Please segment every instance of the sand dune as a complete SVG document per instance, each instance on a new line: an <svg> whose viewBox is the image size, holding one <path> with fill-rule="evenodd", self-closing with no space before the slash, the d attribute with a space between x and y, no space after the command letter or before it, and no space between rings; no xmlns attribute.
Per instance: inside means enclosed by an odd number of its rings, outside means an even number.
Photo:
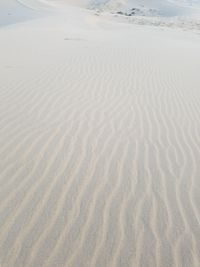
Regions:
<svg viewBox="0 0 200 267"><path fill-rule="evenodd" d="M200 266L200 194L199 190L200 158L200 75L199 35L189 31L173 30L168 28L137 26L104 19L104 16L97 16L90 11L68 6L65 10L58 5L55 10L45 2L23 0L21 3L9 0L11 9L11 3L19 13L26 9L27 14L35 10L31 19L21 17L20 22L14 15L10 21L4 20L0 29L0 165L0 267L132 267L170 267L175 266L196 267Z"/></svg>

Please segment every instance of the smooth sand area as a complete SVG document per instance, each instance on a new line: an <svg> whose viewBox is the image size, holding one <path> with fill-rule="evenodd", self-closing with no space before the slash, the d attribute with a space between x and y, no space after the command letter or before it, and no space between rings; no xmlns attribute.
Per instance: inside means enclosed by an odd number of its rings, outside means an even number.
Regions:
<svg viewBox="0 0 200 267"><path fill-rule="evenodd" d="M25 18L0 19L0 48L0 267L200 267L200 262L200 36L197 31L130 24L78 7L65 5L51 1L49 6L43 1L23 0L23 3L9 0L10 5L15 5L12 14L27 10ZM26 17L28 13L34 14L30 20Z"/></svg>

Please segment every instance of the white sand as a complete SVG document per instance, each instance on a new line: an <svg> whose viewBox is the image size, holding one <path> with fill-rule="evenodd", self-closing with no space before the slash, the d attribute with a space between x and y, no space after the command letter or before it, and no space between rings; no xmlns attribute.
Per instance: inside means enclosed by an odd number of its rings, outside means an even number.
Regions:
<svg viewBox="0 0 200 267"><path fill-rule="evenodd" d="M94 12L52 1L50 6L45 5L45 1L23 0L25 6L15 0L3 0L0 5L7 13L13 13L0 19L0 54L0 267L7 267L196 267L200 267L200 72L200 35L192 30L188 31L163 27L143 26L118 22L116 18L107 20L104 15L96 16Z"/></svg>

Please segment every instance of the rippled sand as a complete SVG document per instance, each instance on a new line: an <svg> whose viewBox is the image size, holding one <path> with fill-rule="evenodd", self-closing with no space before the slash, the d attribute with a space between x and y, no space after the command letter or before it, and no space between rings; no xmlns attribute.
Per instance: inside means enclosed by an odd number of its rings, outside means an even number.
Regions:
<svg viewBox="0 0 200 267"><path fill-rule="evenodd" d="M42 5L34 5L37 18L18 23L13 19L12 24L0 28L0 261L0 267L171 267L200 267L200 163L200 74L200 37L193 32L124 24L98 17L91 12L72 7L47 11ZM21 4L12 1L20 13Z"/></svg>

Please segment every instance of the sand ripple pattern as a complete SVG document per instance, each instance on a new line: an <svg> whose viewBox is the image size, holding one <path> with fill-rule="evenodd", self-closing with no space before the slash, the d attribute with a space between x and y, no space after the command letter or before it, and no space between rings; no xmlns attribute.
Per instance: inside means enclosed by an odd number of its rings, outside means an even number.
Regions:
<svg viewBox="0 0 200 267"><path fill-rule="evenodd" d="M24 51L27 56L26 69L22 66L5 67L1 64L4 79L0 83L0 255L1 267L170 267L175 266L200 267L200 96L199 92L200 84L200 55L195 58L187 54L187 47L183 47L180 53L168 44L168 53L163 53L162 44L157 47L150 43L147 50L139 35L127 42L125 38L114 37L114 41L110 39L101 43L78 41L67 42L62 38L59 51L53 51L54 41L50 34L52 48L45 52L38 49L39 55L46 57L43 63L38 67L36 59L29 54L28 47ZM176 64L169 63L173 59Z"/></svg>

